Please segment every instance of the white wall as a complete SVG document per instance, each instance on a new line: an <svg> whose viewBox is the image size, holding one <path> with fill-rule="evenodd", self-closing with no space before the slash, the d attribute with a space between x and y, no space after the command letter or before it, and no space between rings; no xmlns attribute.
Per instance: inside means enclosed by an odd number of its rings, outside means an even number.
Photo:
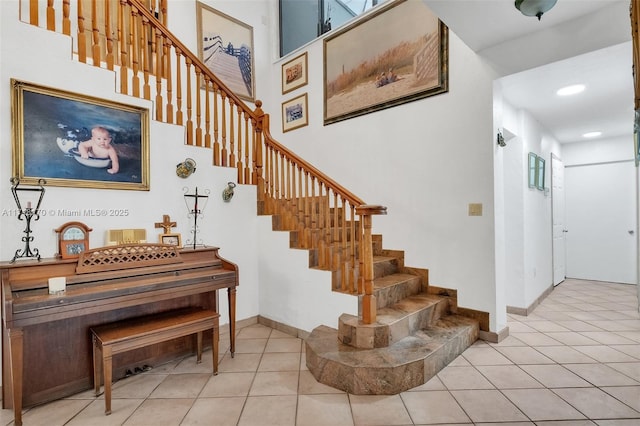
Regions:
<svg viewBox="0 0 640 426"><path fill-rule="evenodd" d="M272 116L272 132L276 138L370 204L381 204L388 207L388 215L374 217L373 232L383 234L384 248L405 250L406 265L430 269L431 284L458 289L460 306L491 312L491 331L506 323L505 306L497 307L494 245L493 174L492 73L472 51L450 32L449 93L443 94L329 125L323 126L323 40L317 40L272 65L279 71L282 63L304 51L308 52L309 84L283 96L278 78L269 86L264 109ZM279 104L303 93L308 93L309 126L281 134ZM469 203L482 203L485 210L482 217L467 216Z"/></svg>
<svg viewBox="0 0 640 426"><path fill-rule="evenodd" d="M494 101L501 105L502 126L516 135L503 149L503 168L505 211L505 246L506 306L527 309L552 285L553 273L552 264L551 213L551 192L528 187L528 153L532 152L545 159L545 188L550 188L551 157L552 153L561 158L563 153L558 143L540 123L526 111L516 109L501 98L498 93Z"/></svg>

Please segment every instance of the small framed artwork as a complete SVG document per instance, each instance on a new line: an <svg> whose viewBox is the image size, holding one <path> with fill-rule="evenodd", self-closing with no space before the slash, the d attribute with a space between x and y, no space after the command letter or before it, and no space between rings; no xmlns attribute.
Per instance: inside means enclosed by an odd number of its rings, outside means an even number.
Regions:
<svg viewBox="0 0 640 426"><path fill-rule="evenodd" d="M12 104L13 174L26 184L36 184L41 179L45 179L48 185L79 188L149 190L149 113L147 109L28 83L12 79Z"/></svg>
<svg viewBox="0 0 640 426"><path fill-rule="evenodd" d="M308 110L307 93L304 94L283 103L282 106L282 122L283 132L285 132L308 125Z"/></svg>
<svg viewBox="0 0 640 426"><path fill-rule="evenodd" d="M536 188L539 190L544 190L545 180L545 161L542 157L538 156L537 155L536 177Z"/></svg>
<svg viewBox="0 0 640 426"><path fill-rule="evenodd" d="M283 64L282 67L282 94L285 94L293 90L308 84L307 52L304 53Z"/></svg>
<svg viewBox="0 0 640 426"><path fill-rule="evenodd" d="M528 188L536 188L537 178L536 174L537 170L537 156L534 152L529 152L528 157Z"/></svg>
<svg viewBox="0 0 640 426"><path fill-rule="evenodd" d="M181 247L182 246L181 241L181 235L178 233L172 233L168 234L160 234L159 239L160 243L170 245Z"/></svg>
<svg viewBox="0 0 640 426"><path fill-rule="evenodd" d="M255 96L255 74L253 36L253 27L200 2L196 2L198 47L198 57L215 75L220 77L224 84L243 100L254 102Z"/></svg>

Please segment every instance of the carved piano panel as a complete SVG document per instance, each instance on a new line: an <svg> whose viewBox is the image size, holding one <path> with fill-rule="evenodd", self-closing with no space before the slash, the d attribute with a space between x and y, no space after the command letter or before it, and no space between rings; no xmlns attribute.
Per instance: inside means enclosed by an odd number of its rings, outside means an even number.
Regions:
<svg viewBox="0 0 640 426"><path fill-rule="evenodd" d="M3 408L14 406L17 425L21 423L21 407L57 399L92 387L92 367L89 328L93 326L182 307L197 306L217 310L217 290L227 288L229 295L229 321L232 353L235 349L235 288L238 284L237 266L219 257L216 248L181 249L167 261L137 262L137 256L105 267L92 265L87 273L82 273L84 258L67 260L48 259L10 263L0 263L0 282L2 290L3 346L2 360L3 370ZM122 354L114 359L114 377L121 377L126 369L145 364L155 365L194 351L195 343L192 338L186 337ZM48 295L48 277L66 276L67 287L63 295ZM146 243L137 247L160 246ZM86 255L96 255L92 249Z"/></svg>

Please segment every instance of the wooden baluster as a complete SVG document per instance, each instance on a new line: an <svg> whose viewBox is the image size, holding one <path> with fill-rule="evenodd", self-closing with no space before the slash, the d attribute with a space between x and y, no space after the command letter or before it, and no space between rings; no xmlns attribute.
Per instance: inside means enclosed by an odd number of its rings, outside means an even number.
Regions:
<svg viewBox="0 0 640 426"><path fill-rule="evenodd" d="M298 221L298 243L300 248L302 248L304 231L305 221L305 201L306 203L304 184L303 174L303 170L302 166L298 166L298 193L300 198L298 202L297 223Z"/></svg>
<svg viewBox="0 0 640 426"><path fill-rule="evenodd" d="M237 182L240 184L244 183L243 178L244 168L242 152L243 150L243 146L242 141L243 137L246 139L248 135L242 133L242 122L243 112L241 108L237 108L238 120L238 132L237 130L238 138L238 153L236 166L237 172Z"/></svg>
<svg viewBox="0 0 640 426"><path fill-rule="evenodd" d="M363 248L364 224L363 216L359 215L358 227L357 234L357 239L359 248L359 252L357 256L358 262L357 271L358 269L359 275L355 278L357 278L357 294L361 295L365 293L364 286L364 256L362 248ZM357 206L356 208L356 214L358 214Z"/></svg>
<svg viewBox="0 0 640 426"><path fill-rule="evenodd" d="M218 108L218 104L219 86L214 81L213 85L214 89L214 101L213 99L214 111L213 115L214 121L214 142L213 146L214 156L214 165L219 166L221 165L221 161L220 154L221 149L219 139L219 129L218 125L219 121Z"/></svg>
<svg viewBox="0 0 640 426"><path fill-rule="evenodd" d="M78 25L78 36L77 40L78 48L78 61L86 64L86 36L84 26L84 17L82 5L84 3L81 1L77 1Z"/></svg>
<svg viewBox="0 0 640 426"><path fill-rule="evenodd" d="M301 235L302 241L302 248L309 248L309 243L308 232L311 222L310 212L311 210L311 205L309 186L309 173L305 169L304 184L304 211L303 234Z"/></svg>
<svg viewBox="0 0 640 426"><path fill-rule="evenodd" d="M113 32L111 26L111 12L110 8L111 2L105 0L104 4L105 16L105 23L106 45L106 57L107 69L113 71L114 69L113 38Z"/></svg>
<svg viewBox="0 0 640 426"><path fill-rule="evenodd" d="M242 117L243 113L242 109L239 105L236 109L237 111L237 131L236 135L237 141L237 162L234 157L234 160L235 166L237 169L238 183L242 183L242 173L243 168L242 157L242 140L243 136L242 131Z"/></svg>
<svg viewBox="0 0 640 426"><path fill-rule="evenodd" d="M345 266L345 260L347 257L348 250L347 249L347 214L346 216L347 208L347 200L342 197L342 205L340 218L341 222L340 225L341 243L339 253L339 267L341 279L341 285L342 291L347 292L348 290L348 283L346 275Z"/></svg>
<svg viewBox="0 0 640 426"><path fill-rule="evenodd" d="M274 152L273 165L274 174L273 175L274 199L275 203L274 204L275 209L274 214L280 214L281 210L280 205L281 192L280 189L280 170L279 168L282 154Z"/></svg>
<svg viewBox="0 0 640 426"><path fill-rule="evenodd" d="M322 237L323 246L322 255L322 261L321 266L326 269L329 269L330 265L330 245L331 237L330 233L331 229L331 221L330 198L330 194L331 190L329 186L326 186L325 194L322 201L323 205L322 224L322 230L323 228Z"/></svg>
<svg viewBox="0 0 640 426"><path fill-rule="evenodd" d="M210 131L211 123L210 125L211 120L210 113L210 90L211 84L210 77L205 72L204 76L205 90L205 131L206 129L205 136L205 148L211 148L211 136ZM215 158L213 163L215 166Z"/></svg>
<svg viewBox="0 0 640 426"><path fill-rule="evenodd" d="M202 134L201 121L202 116L201 109L201 91L200 87L201 83L201 70L199 66L194 66L195 76L195 90L196 98L195 102L196 106L196 123L195 145L201 147L203 146Z"/></svg>
<svg viewBox="0 0 640 426"><path fill-rule="evenodd" d="M38 0L30 0L29 5L30 20L30 24L35 26L39 26L39 15Z"/></svg>
<svg viewBox="0 0 640 426"><path fill-rule="evenodd" d="M350 218L351 216L350 225L349 237L351 244L350 243L349 266L349 272L348 276L349 282L349 290L352 294L357 292L357 264L358 264L356 256L357 250L356 242L357 240L355 232L356 223L355 210L355 206L350 205Z"/></svg>
<svg viewBox="0 0 640 426"><path fill-rule="evenodd" d="M142 21L141 36L141 50L143 69L143 95L145 100L151 100L151 91L149 82L150 76L149 43L149 36L150 30L149 25L149 21L147 17L141 14Z"/></svg>
<svg viewBox="0 0 640 426"><path fill-rule="evenodd" d="M165 41L164 46L164 54L163 56L166 61L164 68L165 72L164 74L166 78L166 90L167 98L166 111L167 123L173 124L174 120L174 113L172 101L172 89L173 91L172 77L171 54L170 55L172 43L170 39L162 37Z"/></svg>
<svg viewBox="0 0 640 426"><path fill-rule="evenodd" d="M159 19L166 28L167 26L167 1L169 0L161 0L160 3L160 15Z"/></svg>
<svg viewBox="0 0 640 426"><path fill-rule="evenodd" d="M63 34L70 36L71 35L71 31L70 8L70 0L63 0L63 11L62 26L62 30Z"/></svg>
<svg viewBox="0 0 640 426"><path fill-rule="evenodd" d="M278 156L279 154L275 148L271 147L270 167L271 172L269 184L271 197L270 198L271 205L270 210L273 214L278 214L278 207L277 200L279 195L278 186Z"/></svg>
<svg viewBox="0 0 640 426"><path fill-rule="evenodd" d="M227 165L230 167L234 167L236 162L235 150L234 115L234 108L236 108L235 101L231 98L229 98L229 142L230 146L229 151L229 157Z"/></svg>
<svg viewBox="0 0 640 426"><path fill-rule="evenodd" d="M176 114L176 125L183 125L183 116L181 103L182 99L182 91L181 68L181 51L177 46L175 50L176 52L176 91L177 89L176 98L177 109Z"/></svg>
<svg viewBox="0 0 640 426"><path fill-rule="evenodd" d="M220 91L221 97L221 107L222 111L221 118L221 142L222 140L221 159L222 161L221 166L227 167L228 156L226 134L226 93L222 90Z"/></svg>
<svg viewBox="0 0 640 426"><path fill-rule="evenodd" d="M331 269L333 270L337 269L338 265L338 260L336 256L339 242L339 202L338 193L334 192L333 209L333 223L331 244L332 246Z"/></svg>
<svg viewBox="0 0 640 426"><path fill-rule="evenodd" d="M319 181L318 201L318 242L317 247L318 265L320 268L324 268L326 263L325 252L326 246L324 238L325 213L324 209L325 189L324 183L320 182Z"/></svg>
<svg viewBox="0 0 640 426"><path fill-rule="evenodd" d="M293 207L294 199L293 192L295 176L296 170L294 165L290 158L287 158L287 177L286 181L287 195L287 204L286 208L287 212L287 229L295 229L295 215L296 213Z"/></svg>
<svg viewBox="0 0 640 426"><path fill-rule="evenodd" d="M192 106L192 96L191 73L191 69L192 61L189 57L185 57L186 69L186 87L185 87L187 99L186 100L187 122L186 124L187 128L187 142L186 140L187 145L194 145L193 136Z"/></svg>
<svg viewBox="0 0 640 426"><path fill-rule="evenodd" d="M119 5L118 20L118 42L120 46L120 92L123 94L128 94L128 66L127 39L125 32L125 18L126 0L121 0Z"/></svg>
<svg viewBox="0 0 640 426"><path fill-rule="evenodd" d="M252 183L250 181L251 170L250 164L250 135L253 135L253 132L249 133L249 114L245 112L244 116L245 120L245 158L244 179L242 183L248 184Z"/></svg>
<svg viewBox="0 0 640 426"><path fill-rule="evenodd" d="M101 56L99 34L98 20L97 11L97 0L92 0L91 6L92 16L91 23L92 21L92 62L94 66L101 66Z"/></svg>
<svg viewBox="0 0 640 426"><path fill-rule="evenodd" d="M154 47L156 70L155 74L156 86L156 95L155 99L156 107L156 121L163 121L163 110L162 83L163 69L162 65L164 61L164 47L163 43L164 37L162 37L160 31L156 31L156 42Z"/></svg>
<svg viewBox="0 0 640 426"><path fill-rule="evenodd" d="M47 3L46 15L47 19L47 29L50 31L55 31L55 10L53 6L54 2L54 0L48 0Z"/></svg>
<svg viewBox="0 0 640 426"><path fill-rule="evenodd" d="M287 174L287 159L283 153L281 153L280 160L280 180L281 202L281 210L282 214L286 216L287 212L287 202L288 196L286 180Z"/></svg>
<svg viewBox="0 0 640 426"><path fill-rule="evenodd" d="M130 29L129 33L130 39L130 52L132 52L132 70L133 74L132 79L132 95L135 97L140 97L140 81L138 73L139 73L139 49L138 30L138 11L136 7L132 6L131 8Z"/></svg>

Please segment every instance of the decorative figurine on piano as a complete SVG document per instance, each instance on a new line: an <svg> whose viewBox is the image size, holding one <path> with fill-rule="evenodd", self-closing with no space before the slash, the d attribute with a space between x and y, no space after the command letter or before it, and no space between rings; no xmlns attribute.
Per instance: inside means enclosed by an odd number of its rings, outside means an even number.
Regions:
<svg viewBox="0 0 640 426"><path fill-rule="evenodd" d="M198 242L197 235L199 230L198 225L198 216L202 217L202 214L208 201L210 190L205 190L203 194L198 192L198 188L196 186L194 194L188 194L188 188L183 188L185 202L188 212L188 216L193 216L193 226L191 232L193 235L193 239L187 239L185 246L193 245L194 250L197 245L204 245L201 240Z"/></svg>
<svg viewBox="0 0 640 426"><path fill-rule="evenodd" d="M26 220L26 226L22 240L25 244L24 250L17 249L11 262L15 262L17 258L36 258L39 262L41 258L38 248L31 249L30 244L35 238L31 235L31 219L38 220L40 217L40 207L45 191L44 185L47 183L44 179L38 179L38 187L20 187L20 180L16 177L12 177L10 181L12 185L11 190L18 209L18 220ZM25 207L22 206L22 202L25 202ZM35 202L35 209L32 207ZM23 200L19 200L22 196Z"/></svg>

